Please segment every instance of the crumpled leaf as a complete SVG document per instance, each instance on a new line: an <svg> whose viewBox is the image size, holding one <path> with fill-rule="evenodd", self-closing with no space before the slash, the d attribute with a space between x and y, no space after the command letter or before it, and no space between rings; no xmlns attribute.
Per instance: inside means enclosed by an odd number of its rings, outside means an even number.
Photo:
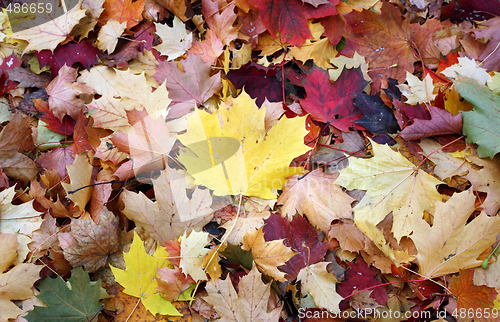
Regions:
<svg viewBox="0 0 500 322"><path fill-rule="evenodd" d="M274 308L268 313L268 303L271 292L270 288L271 283L266 284L262 283L261 275L254 264L252 270L241 279L238 285L239 293L236 292L229 277L224 280L218 280L214 283L208 282L206 288L209 296L203 297L205 301L212 305L222 319L220 320L237 322L242 321L277 322L279 319L281 307Z"/></svg>
<svg viewBox="0 0 500 322"><path fill-rule="evenodd" d="M118 218L109 211L105 207L100 215L100 223L96 225L89 215L87 218L73 219L71 223L71 234L76 240L76 245L65 248L63 248L64 256L73 267L77 267L83 265L87 271L94 272L105 265L110 255L120 249L118 237Z"/></svg>

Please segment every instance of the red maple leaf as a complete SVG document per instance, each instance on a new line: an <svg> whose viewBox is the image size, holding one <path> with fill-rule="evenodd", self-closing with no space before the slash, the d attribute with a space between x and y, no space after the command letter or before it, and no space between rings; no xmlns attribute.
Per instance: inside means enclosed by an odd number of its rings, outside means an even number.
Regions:
<svg viewBox="0 0 500 322"><path fill-rule="evenodd" d="M312 38L308 25L308 19L315 18L320 18L337 14L335 7L340 1L338 0L330 0L328 4L319 5L317 8L300 0L256 0L252 2L260 11L260 16L262 23L266 26L272 37L279 38L282 43L287 42L294 46L299 46L307 39Z"/></svg>
<svg viewBox="0 0 500 322"><path fill-rule="evenodd" d="M346 46L341 50L341 54L352 57L355 51L364 56L370 67L369 74L373 81L372 88L372 94L379 91L384 77L397 79L400 83L404 81L406 72L414 72L414 63L417 59L412 46L424 54L425 50L424 46L434 33L442 29L440 22L435 19L430 19L424 24L410 24L408 19L404 20L398 8L392 4L384 3L380 14L366 10L360 12L354 11L344 16L351 30L346 36Z"/></svg>
<svg viewBox="0 0 500 322"><path fill-rule="evenodd" d="M57 76L59 71L65 64L70 67L77 62L82 64L87 69L96 64L103 55L99 51L90 41L83 41L81 42L70 42L62 46L58 46L53 53L49 50L44 50L36 53L41 68L47 65L51 66L51 72L54 77Z"/></svg>
<svg viewBox="0 0 500 322"><path fill-rule="evenodd" d="M320 241L318 237L318 233L314 227L310 225L304 217L300 216L295 216L291 222L277 214L272 214L268 219L264 220L265 224L263 228L265 241L284 239L284 244L289 247L294 251L298 253L283 265L278 268L287 273L286 278L292 280L296 278L299 271L303 268L321 261L324 257L328 248L328 244Z"/></svg>
<svg viewBox="0 0 500 322"><path fill-rule="evenodd" d="M350 268L346 276L346 281L337 285L337 292L343 297L349 296L355 291L361 291L369 288L374 291L369 296L374 299L381 305L387 305L387 300L389 299L388 292L388 287L384 285L378 280L377 281L375 272L371 270L364 260L361 257L357 259L356 263L348 263ZM379 286L371 289L374 286Z"/></svg>
<svg viewBox="0 0 500 322"><path fill-rule="evenodd" d="M318 67L312 68L303 82L307 95L306 99L301 100L301 105L304 110L309 113L313 119L324 123L328 123L343 131L348 132L350 127L354 126L353 122L361 118L362 114L357 107L353 106L353 100L355 93L360 92L364 89L368 82L364 80L363 75L360 69L345 69L337 80L332 85L328 72Z"/></svg>
<svg viewBox="0 0 500 322"><path fill-rule="evenodd" d="M228 73L226 77L231 81L236 88L241 89L245 86L245 90L252 98L256 98L256 104L260 107L266 98L271 102L279 102L283 100L281 85L276 78L276 69L266 68L264 69L253 66L253 62L236 70L233 70Z"/></svg>

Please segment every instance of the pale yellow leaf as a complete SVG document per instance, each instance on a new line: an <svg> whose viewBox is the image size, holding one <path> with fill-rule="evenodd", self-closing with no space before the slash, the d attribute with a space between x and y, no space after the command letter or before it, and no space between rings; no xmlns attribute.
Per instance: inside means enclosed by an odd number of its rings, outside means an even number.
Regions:
<svg viewBox="0 0 500 322"><path fill-rule="evenodd" d="M24 49L23 53L34 50L40 51L47 49L52 51L62 42L67 39L74 26L76 26L81 18L85 17L86 11L81 9L81 1L80 3L63 15L41 25L12 34L11 38L24 40L28 42L28 46Z"/></svg>
<svg viewBox="0 0 500 322"><path fill-rule="evenodd" d="M196 282L204 280L207 280L207 276L203 268L204 257L209 251L209 249L204 247L208 244L208 233L192 231L187 237L185 233L181 238L181 257L179 267L182 268L183 272L190 275Z"/></svg>
<svg viewBox="0 0 500 322"><path fill-rule="evenodd" d="M118 42L118 38L122 35L126 28L126 22L118 23L120 22L116 20L112 19L107 21L105 25L99 30L98 36L97 47L102 51L106 51L110 54L114 52L115 49Z"/></svg>
<svg viewBox="0 0 500 322"><path fill-rule="evenodd" d="M63 187L67 193L67 197L75 203L80 209L83 212L92 194L92 187L85 187L91 184L92 166L89 162L88 158L84 155L77 155L72 165L68 165L66 166L68 173L70 183L62 183ZM80 188L84 188L77 191L73 191Z"/></svg>
<svg viewBox="0 0 500 322"><path fill-rule="evenodd" d="M481 265L483 260L477 260L478 256L496 242L496 237L500 230L500 217L489 217L483 212L467 224L468 219L475 209L475 197L471 190L455 194L446 203L437 202L432 228L424 219L415 220L415 228L411 237L418 251L417 257L420 268L419 273L428 278L455 273L462 269L472 268Z"/></svg>
<svg viewBox="0 0 500 322"><path fill-rule="evenodd" d="M407 71L406 80L408 84L396 85L400 90L403 95L407 98L406 103L411 105L415 105L419 103L428 103L434 100L437 94L433 94L434 88L433 81L430 75L431 74L427 74L423 81L422 81L411 73Z"/></svg>
<svg viewBox="0 0 500 322"><path fill-rule="evenodd" d="M192 33L187 31L185 25L178 17L174 17L173 24L172 28L165 24L155 23L157 34L162 40L162 44L152 47L157 50L163 55L168 56L168 61L178 58L191 48L193 38Z"/></svg>
<svg viewBox="0 0 500 322"><path fill-rule="evenodd" d="M330 263L329 262L321 262L302 268L297 276L297 280L301 282L302 292L304 296L307 292L311 294L316 304L319 308L324 308L332 312L339 312L339 303L344 299L335 291L335 286L338 281L332 273L328 273L326 266Z"/></svg>

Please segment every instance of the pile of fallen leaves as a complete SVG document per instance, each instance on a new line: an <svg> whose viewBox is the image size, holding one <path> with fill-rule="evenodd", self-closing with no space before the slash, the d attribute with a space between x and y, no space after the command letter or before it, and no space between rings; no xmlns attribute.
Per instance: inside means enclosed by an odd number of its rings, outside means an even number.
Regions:
<svg viewBox="0 0 500 322"><path fill-rule="evenodd" d="M319 320L331 311L330 321L453 321L497 321L500 314L500 261L496 261L500 221L500 73L500 2L496 0L412 0L408 1L340 0L83 0L66 2L65 12L43 24L19 28L33 17L27 14L0 13L0 125L0 321L278 321Z"/></svg>

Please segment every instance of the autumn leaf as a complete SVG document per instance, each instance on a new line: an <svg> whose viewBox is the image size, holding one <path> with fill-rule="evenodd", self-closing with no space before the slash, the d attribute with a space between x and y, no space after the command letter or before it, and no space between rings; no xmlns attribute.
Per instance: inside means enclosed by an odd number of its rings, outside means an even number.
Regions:
<svg viewBox="0 0 500 322"><path fill-rule="evenodd" d="M160 276L157 269L166 267L173 268L173 265L166 259L170 256L162 247L158 246L153 256L147 254L143 243L135 231L134 234L134 239L129 252L124 254L127 269L123 270L111 266L111 270L115 276L117 282L125 288L124 293L139 298L144 307L153 314L159 313L163 315L182 316L170 302L163 298L158 290L158 283L156 278Z"/></svg>
<svg viewBox="0 0 500 322"><path fill-rule="evenodd" d="M210 62L205 63L198 55L188 54L187 58L181 61L182 69L179 68L176 62L171 62L165 61L160 63L156 69L156 72L153 78L160 83L165 82L168 93L168 97L173 101L169 110L169 117L173 118L177 118L186 114L198 104L202 104L222 88L221 76L219 72L211 76L212 71Z"/></svg>
<svg viewBox="0 0 500 322"><path fill-rule="evenodd" d="M303 4L301 0L290 0L292 1L279 0L267 1L261 0L251 2L260 10L260 17L263 23L269 31L273 38L278 38L283 43L287 42L294 46L299 46L307 39L311 39L312 36L307 26L307 19L314 18L320 18L337 14L335 7L340 1L334 0L330 1L326 4L315 7L309 4Z"/></svg>
<svg viewBox="0 0 500 322"><path fill-rule="evenodd" d="M17 253L16 249L18 245L17 242L17 236L13 234L6 234L0 231L1 250L2 258L0 262L0 306L2 309L0 312L0 319L4 321L17 318L24 311L11 301L16 300L25 300L34 296L32 289L33 284L39 279L39 273L42 267L34 264L18 264L5 273L5 269L16 263Z"/></svg>
<svg viewBox="0 0 500 322"><path fill-rule="evenodd" d="M100 223L96 225L89 215L85 218L74 219L71 223L71 235L76 239L76 245L65 248L63 248L64 256L73 267L77 267L83 265L87 271L94 272L105 265L109 256L120 249L118 242L118 218L113 215L110 211L104 208L104 210L100 215Z"/></svg>
<svg viewBox="0 0 500 322"><path fill-rule="evenodd" d="M167 167L167 170L161 171L159 177L152 180L156 199L155 203L143 194L125 190L122 194L121 199L124 205L123 213L126 217L135 222L138 227L144 229L151 234L154 239L162 244L169 240L175 240L182 236L185 232L189 232L194 229L199 229L209 222L213 218L209 215L214 211L210 208L211 202L211 198L208 190L195 189L190 200L187 196L185 180L178 178L174 180L176 171Z"/></svg>
<svg viewBox="0 0 500 322"><path fill-rule="evenodd" d="M335 290L335 285L338 281L332 273L328 273L326 267L330 263L326 262L321 262L319 263L313 264L301 269L297 277L297 281L301 281L302 291L305 293L310 293L318 307L327 309L331 312L340 312L339 304L343 299Z"/></svg>
<svg viewBox="0 0 500 322"><path fill-rule="evenodd" d="M264 238L264 234L262 228L251 233L248 233L244 236L242 249L251 251L256 265L264 272L279 281L286 281L285 273L279 270L277 267L283 265L296 254L288 247L283 244L283 239L266 242Z"/></svg>
<svg viewBox="0 0 500 322"><path fill-rule="evenodd" d="M494 304L493 301L496 297L498 292L493 288L485 286L477 286L473 284L473 279L474 271L469 269L470 270L461 270L459 276L452 276L449 288L453 295L457 296L457 309L459 313L462 309L478 311L484 310L486 313L486 309L493 308ZM479 316L473 320L476 321L489 321L487 316L483 317ZM462 321L472 321L473 319L467 316L459 318Z"/></svg>
<svg viewBox="0 0 500 322"><path fill-rule="evenodd" d="M266 285L261 281L261 275L254 264L252 270L240 280L238 287L239 290L237 294L228 276L225 280L219 280L214 283L208 283L206 287L208 294L204 299L210 304L213 305L218 314L226 321L273 321L277 322L279 318L281 307L277 307L268 312L268 304L271 293L270 287L270 283Z"/></svg>
<svg viewBox="0 0 500 322"><path fill-rule="evenodd" d="M41 25L14 33L11 37L15 39L19 39L27 41L29 43L24 50L24 53L34 50L40 51L46 49L47 49L53 52L57 45L66 40L72 30L78 23L81 18L85 17L86 10L81 9L81 1L77 5L63 15L47 22Z"/></svg>
<svg viewBox="0 0 500 322"><path fill-rule="evenodd" d="M339 174L329 174L325 173L319 169L310 172L306 175L297 175L289 178L283 189L283 192L278 199L278 204L283 206L281 210L283 215L287 216L290 220L297 213L305 215L313 225L325 232L329 230L331 222L336 219L349 218L352 216L351 211L351 203L355 200L342 191L341 187L334 183Z"/></svg>
<svg viewBox="0 0 500 322"><path fill-rule="evenodd" d="M415 166L400 154L394 151L388 146L372 142L374 159L350 158L349 167L340 171L340 175L336 182L348 190L359 189L366 190L367 193L360 203L354 207L354 218L357 226L381 248L385 243L381 244L376 236L378 229L374 227L380 222L392 211L394 221L391 232L398 241L404 236L409 236L414 229L415 222L422 218L424 211L432 213L436 203L442 199L436 188L441 182Z"/></svg>
<svg viewBox="0 0 500 322"><path fill-rule="evenodd" d="M443 109L438 108L431 105L429 109L431 116L431 120L427 120L415 119L413 123L402 130L399 134L406 140L414 140L436 135L457 134L461 133L462 129L462 118L459 114L454 116L449 112Z"/></svg>
<svg viewBox="0 0 500 322"><path fill-rule="evenodd" d="M70 179L70 183L62 183L62 184L68 195L68 198L71 199L80 210L83 213L88 202L92 194L92 188L93 187L89 186L91 182L92 168L87 157L83 155L77 155L72 165L68 166L67 165L68 175Z"/></svg>
<svg viewBox="0 0 500 322"><path fill-rule="evenodd" d="M192 33L188 33L184 24L178 17L174 17L173 24L172 28L167 25L163 24L155 23L157 34L162 40L162 44L152 47L156 49L163 55L168 56L168 61L176 59L182 55L191 48L193 37Z"/></svg>
<svg viewBox="0 0 500 322"><path fill-rule="evenodd" d="M329 123L343 131L348 132L350 127L354 126L353 122L361 118L362 114L353 104L354 96L356 92L361 92L368 83L363 79L363 75L359 69L344 69L340 77L331 85L328 73L322 69L314 67L309 73L307 78L303 82L307 94L307 98L301 101L302 108L311 114L312 119L325 123Z"/></svg>
<svg viewBox="0 0 500 322"><path fill-rule="evenodd" d="M98 48L103 51L106 50L109 54L113 53L115 49L118 42L118 39L126 29L126 22L119 23L117 20L111 19L106 23L106 25L101 28L98 35Z"/></svg>
<svg viewBox="0 0 500 322"><path fill-rule="evenodd" d="M465 191L454 195L446 203L436 202L436 208L432 227L423 219L419 218L414 224L415 228L411 237L418 251L417 257L420 268L420 274L429 278L442 275L455 273L462 269L472 268L481 265L483 260L478 260L479 255L489 248L496 241L495 236L500 232L499 217L489 217L483 212L469 223L467 221L474 210L474 202L475 198L471 191Z"/></svg>
<svg viewBox="0 0 500 322"><path fill-rule="evenodd" d="M83 322L88 321L99 311L100 307L99 299L101 298L103 289L101 288L100 281L91 282L88 274L80 267L73 269L72 274L67 283L60 277L53 279L48 277L41 281L39 286L40 294L36 297L47 305L47 307L36 306L24 317L29 321L50 321L63 319L67 320Z"/></svg>
<svg viewBox="0 0 500 322"><path fill-rule="evenodd" d="M172 269L164 267L157 269L161 276L157 280L158 286L158 290L162 292L162 296L167 300L171 302L177 300L179 296L191 286L195 281L190 277L185 275L180 268L176 267Z"/></svg>
<svg viewBox="0 0 500 322"><path fill-rule="evenodd" d="M127 22L127 30L134 26L138 24L141 19L142 21L142 12L144 8L145 0L139 0L134 2L131 0L111 0L109 1L105 1L103 5L104 11L101 15L99 19L115 19L120 23Z"/></svg>
<svg viewBox="0 0 500 322"><path fill-rule="evenodd" d="M265 108L258 109L254 102L244 91L234 100L230 99L223 104L217 113L210 114L197 110L192 116L188 117L188 128L187 133L179 136L179 140L193 151L196 157L186 155L180 157L187 170L195 179L195 183L200 184L214 190L214 195L236 195L241 194L263 198L272 199L276 198L271 189L281 189L286 177L302 172L301 168L287 167L294 157L306 152L308 148L302 143L303 137L306 133L304 126L304 118L298 117L291 119L283 118L266 133L264 126ZM213 137L237 139L242 146L231 157L219 162L213 163L221 156L208 153L209 149L203 149L193 144ZM219 114L223 121L222 128L219 122Z"/></svg>
<svg viewBox="0 0 500 322"><path fill-rule="evenodd" d="M467 142L472 142L478 145L478 153L479 157L488 157L493 158L500 150L500 134L497 126L500 115L498 108L500 105L500 97L486 87L479 84L474 80L460 75L454 83L461 96L474 105L474 110L462 113L463 123L463 132L467 138Z"/></svg>

